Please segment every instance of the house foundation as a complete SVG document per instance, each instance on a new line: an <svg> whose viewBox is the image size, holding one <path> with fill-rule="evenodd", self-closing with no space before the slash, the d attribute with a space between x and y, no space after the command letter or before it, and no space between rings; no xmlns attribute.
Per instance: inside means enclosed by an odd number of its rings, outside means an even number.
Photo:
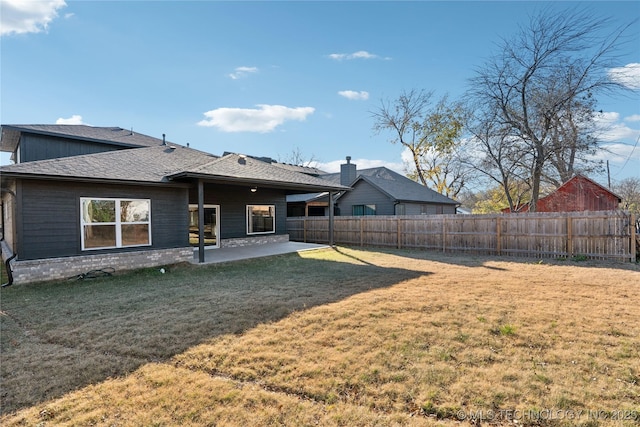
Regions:
<svg viewBox="0 0 640 427"><path fill-rule="evenodd" d="M241 238L221 239L220 243L220 247L222 248L243 247L247 246L267 244L276 243L280 243L289 242L289 234L283 234L275 235L271 234L271 235L245 237Z"/></svg>
<svg viewBox="0 0 640 427"><path fill-rule="evenodd" d="M118 272L143 268L148 268L174 264L182 262L189 262L193 256L193 251L191 247L176 248L151 250L89 255L31 260L12 260L10 264L13 277L13 284L21 284L66 279L95 270L111 268ZM9 253L3 247L3 259Z"/></svg>

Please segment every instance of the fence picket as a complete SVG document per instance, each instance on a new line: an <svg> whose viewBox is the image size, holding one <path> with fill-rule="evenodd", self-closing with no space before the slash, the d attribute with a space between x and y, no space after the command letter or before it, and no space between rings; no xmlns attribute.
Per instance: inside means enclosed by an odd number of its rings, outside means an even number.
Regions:
<svg viewBox="0 0 640 427"><path fill-rule="evenodd" d="M476 215L368 216L357 217L347 216L334 217L334 242L338 244L439 250L445 252L462 252L548 258L568 258L579 256L594 259L608 259L622 261L635 261L635 230L632 215L621 211L599 211L601 212L538 213ZM314 243L329 243L329 223L327 217L287 217L287 228L290 240Z"/></svg>

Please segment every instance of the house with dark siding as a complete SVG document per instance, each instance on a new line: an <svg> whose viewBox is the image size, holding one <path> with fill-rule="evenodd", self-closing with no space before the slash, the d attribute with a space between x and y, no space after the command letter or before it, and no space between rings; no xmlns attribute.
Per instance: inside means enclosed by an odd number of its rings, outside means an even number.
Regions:
<svg viewBox="0 0 640 427"><path fill-rule="evenodd" d="M346 163L342 164L340 173L317 175L322 179L335 185L341 185L351 187L351 191L338 193L335 200L335 214L342 216L383 215L416 215L455 214L459 203L435 191L385 167L380 167L358 170L356 165L351 162L351 157L346 157ZM287 198L289 216L327 216L329 207L329 194L325 192L305 195L292 195Z"/></svg>
<svg viewBox="0 0 640 427"><path fill-rule="evenodd" d="M288 240L286 225L286 196L292 194L319 192L337 193L349 189L344 186L240 154L214 155L169 142L123 129L74 125L2 125L0 150L11 152L14 164L0 167L0 187L2 191L2 247L3 261L7 260L15 283L65 278L99 268L129 269L170 264L195 259L203 263L205 249Z"/></svg>

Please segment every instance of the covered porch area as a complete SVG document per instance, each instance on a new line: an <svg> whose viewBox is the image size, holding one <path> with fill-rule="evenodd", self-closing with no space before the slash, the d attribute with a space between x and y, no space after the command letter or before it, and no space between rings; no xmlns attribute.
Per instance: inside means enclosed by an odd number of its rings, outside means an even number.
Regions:
<svg viewBox="0 0 640 427"><path fill-rule="evenodd" d="M288 242L286 218L287 214L287 196L292 194L315 193L327 193L330 206L336 192L349 191L350 188L280 166L243 155L229 154L204 165L181 171L168 177L174 181L189 182L191 186L188 197L190 217L189 242L196 247L197 263L221 262L297 251L296 243ZM329 210L330 225L333 223L333 205ZM242 240L242 244L236 246L234 240Z"/></svg>

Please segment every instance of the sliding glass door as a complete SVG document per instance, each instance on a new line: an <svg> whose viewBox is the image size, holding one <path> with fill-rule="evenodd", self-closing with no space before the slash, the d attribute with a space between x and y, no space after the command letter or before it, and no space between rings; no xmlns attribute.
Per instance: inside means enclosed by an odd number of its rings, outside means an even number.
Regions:
<svg viewBox="0 0 640 427"><path fill-rule="evenodd" d="M206 247L219 247L219 205L204 205L204 241ZM191 246L198 246L199 243L198 236L199 225L198 220L198 205L194 204L189 205L189 241Z"/></svg>

